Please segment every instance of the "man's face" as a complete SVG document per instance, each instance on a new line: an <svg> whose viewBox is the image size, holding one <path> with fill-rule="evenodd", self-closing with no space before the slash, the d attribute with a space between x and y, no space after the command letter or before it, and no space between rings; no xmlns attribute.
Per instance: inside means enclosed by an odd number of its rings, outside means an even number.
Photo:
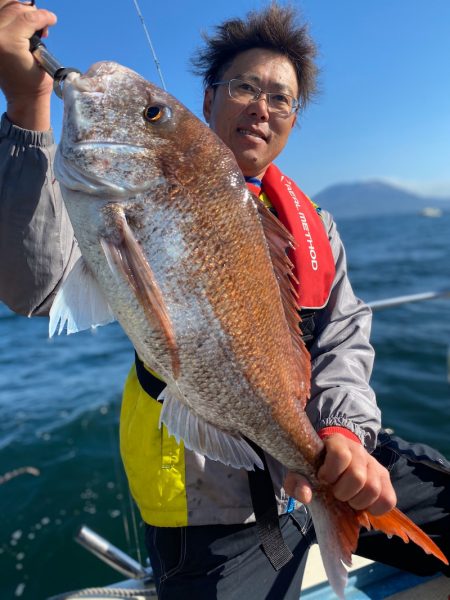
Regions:
<svg viewBox="0 0 450 600"><path fill-rule="evenodd" d="M264 93L259 100L244 104L230 97L227 84L206 89L204 103L204 116L209 125L233 152L244 175L261 178L268 166L284 148L296 119L295 114L283 117L271 112ZM235 78L247 80L267 92L282 92L298 98L298 85L295 70L290 60L280 54L266 49L255 48L239 53L223 75L222 82Z"/></svg>

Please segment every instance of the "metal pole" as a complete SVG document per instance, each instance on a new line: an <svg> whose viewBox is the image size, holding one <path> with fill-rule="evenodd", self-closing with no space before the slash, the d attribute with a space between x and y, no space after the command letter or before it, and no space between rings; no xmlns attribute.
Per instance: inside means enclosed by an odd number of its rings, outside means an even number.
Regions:
<svg viewBox="0 0 450 600"><path fill-rule="evenodd" d="M90 529L86 526L82 526L75 538L77 542L94 554L103 561L127 577L136 579L149 577L150 573L141 565L136 561L114 546L105 539Z"/></svg>
<svg viewBox="0 0 450 600"><path fill-rule="evenodd" d="M443 290L439 291L433 291L409 295L394 297L382 300L374 301L367 303L374 312L385 309L409 303L440 298L446 297L450 298L450 290Z"/></svg>

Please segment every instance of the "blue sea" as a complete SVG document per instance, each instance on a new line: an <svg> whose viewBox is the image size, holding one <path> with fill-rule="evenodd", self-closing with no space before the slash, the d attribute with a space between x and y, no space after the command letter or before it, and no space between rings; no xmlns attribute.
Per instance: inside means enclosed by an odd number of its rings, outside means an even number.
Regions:
<svg viewBox="0 0 450 600"><path fill-rule="evenodd" d="M73 537L82 524L86 524L138 560L146 560L142 542L143 528L129 495L118 451L118 425L122 384L133 358L132 346L116 324L90 332L47 340L47 318L29 319L15 315L0 303L0 475L22 467L34 467L35 474L25 473L0 484L0 598L40 600L64 591L110 583L122 578L74 542ZM450 387L449 382L450 302L448 298L410 304L377 312L374 316L372 339L377 353L372 381L384 416L384 425L407 439L429 443L450 457ZM450 289L450 213L437 219L416 215L345 220L338 224L346 246L350 276L356 293L366 301L435 290Z"/></svg>

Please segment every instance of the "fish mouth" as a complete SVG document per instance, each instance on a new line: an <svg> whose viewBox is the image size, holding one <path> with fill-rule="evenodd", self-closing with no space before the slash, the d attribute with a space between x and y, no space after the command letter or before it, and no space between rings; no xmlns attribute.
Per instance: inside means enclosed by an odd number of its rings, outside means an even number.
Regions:
<svg viewBox="0 0 450 600"><path fill-rule="evenodd" d="M108 149L113 147L115 152L122 150L128 154L143 154L147 150L145 146L141 145L135 145L127 143L123 143L112 140L106 140L92 140L80 142L73 143L72 147L75 149L86 150L104 148Z"/></svg>
<svg viewBox="0 0 450 600"><path fill-rule="evenodd" d="M60 145L57 150L55 157L54 170L57 179L66 188L96 196L102 196L106 194L117 198L126 197L147 191L153 185L149 182L139 184L130 182L125 180L119 183L111 180L111 178L92 173L78 166L71 160L64 155L64 148ZM128 156L130 152L138 154L142 154L145 148L141 146L137 146L99 141L93 142L81 142L73 145L74 150L95 150L113 147L116 154L121 148Z"/></svg>

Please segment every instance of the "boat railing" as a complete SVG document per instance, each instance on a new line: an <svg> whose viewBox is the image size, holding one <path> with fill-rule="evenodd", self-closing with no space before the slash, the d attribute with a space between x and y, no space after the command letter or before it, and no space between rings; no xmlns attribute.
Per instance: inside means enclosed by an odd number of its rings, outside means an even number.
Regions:
<svg viewBox="0 0 450 600"><path fill-rule="evenodd" d="M444 298L450 299L450 289L442 289L444 290L431 291L414 294L398 296L385 299L366 302L373 312L376 312L390 308L397 307L405 304L422 301ZM450 343L447 347L447 379L450 384Z"/></svg>
<svg viewBox="0 0 450 600"><path fill-rule="evenodd" d="M80 529L75 537L77 542L104 562L126 577L137 579L144 579L149 577L149 571L143 567L140 563L135 560L116 547L107 540L86 526L84 524Z"/></svg>
<svg viewBox="0 0 450 600"><path fill-rule="evenodd" d="M445 290L431 291L414 294L398 296L385 299L372 301L367 303L371 308L373 312L374 312L398 306L409 303L429 300L441 298L450 298L450 290L444 289Z"/></svg>

